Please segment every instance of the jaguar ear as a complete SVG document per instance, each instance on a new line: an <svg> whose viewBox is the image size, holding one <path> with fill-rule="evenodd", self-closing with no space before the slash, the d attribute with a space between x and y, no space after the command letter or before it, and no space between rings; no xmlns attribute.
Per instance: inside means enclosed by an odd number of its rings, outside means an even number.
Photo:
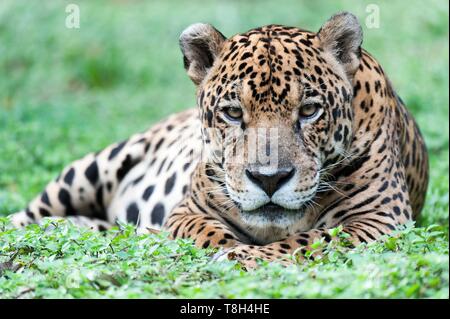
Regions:
<svg viewBox="0 0 450 319"><path fill-rule="evenodd" d="M190 26L183 31L180 36L179 42L182 53L183 53L184 65L188 75L195 84L199 85L206 75L208 71L212 66L214 62L221 50L225 39L224 35L209 24L197 23Z"/></svg>
<svg viewBox="0 0 450 319"><path fill-rule="evenodd" d="M321 27L317 34L324 49L332 53L343 66L347 75L351 80L359 65L361 54L361 46L363 38L362 29L357 17L348 12L343 12L334 15Z"/></svg>

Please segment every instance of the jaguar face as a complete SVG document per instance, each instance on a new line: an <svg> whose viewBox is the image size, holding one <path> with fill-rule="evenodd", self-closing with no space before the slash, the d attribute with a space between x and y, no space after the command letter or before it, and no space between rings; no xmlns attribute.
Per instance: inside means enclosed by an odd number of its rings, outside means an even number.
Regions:
<svg viewBox="0 0 450 319"><path fill-rule="evenodd" d="M196 24L185 30L180 39L186 68L191 78L197 85L199 106L203 124L203 137L204 147L217 176L222 182L231 201L239 210L242 221L249 226L262 228L267 227L288 228L303 218L307 206L314 205L314 199L322 184L324 171L344 157L352 139L352 77L359 64L361 38L361 29L355 17L349 14L333 16L316 34L296 28L272 25L254 29L227 39L210 25Z"/></svg>

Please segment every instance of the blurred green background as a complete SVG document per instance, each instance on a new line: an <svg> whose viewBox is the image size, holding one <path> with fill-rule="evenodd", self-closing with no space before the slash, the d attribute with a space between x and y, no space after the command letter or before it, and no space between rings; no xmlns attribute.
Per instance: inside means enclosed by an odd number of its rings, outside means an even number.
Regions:
<svg viewBox="0 0 450 319"><path fill-rule="evenodd" d="M36 194L67 164L88 152L98 150L137 131L143 130L170 113L194 106L194 87L185 74L178 45L178 36L185 27L194 22L209 22L228 36L262 25L274 23L297 26L317 31L325 20L338 11L347 10L358 16L364 28L364 47L378 59L406 104L416 117L431 153L431 168L432 178L424 218L426 223L448 224L448 1L373 1L188 1L33 1L1 0L0 8L0 214L6 214L21 208ZM80 9L80 29L68 29L65 25L66 14L65 9L68 3L78 4ZM378 5L380 12L380 27L368 29L364 23L367 16L366 7L371 3Z"/></svg>

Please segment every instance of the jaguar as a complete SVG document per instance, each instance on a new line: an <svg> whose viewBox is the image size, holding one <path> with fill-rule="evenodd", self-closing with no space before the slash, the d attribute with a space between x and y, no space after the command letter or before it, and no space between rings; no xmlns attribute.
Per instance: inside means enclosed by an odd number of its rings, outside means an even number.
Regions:
<svg viewBox="0 0 450 319"><path fill-rule="evenodd" d="M18 227L39 222L45 217L70 219L73 223L98 230L108 229L118 220L135 224L139 233L150 233L161 230L169 232L172 238L191 238L197 247L220 247L214 259L235 259L247 268L255 267L259 259L289 263L293 254L304 256L314 242L320 239L329 242L334 239L329 229L341 226L351 246L374 241L418 217L424 204L428 181L428 157L424 140L415 121L377 61L361 47L363 38L361 25L352 13L342 12L334 15L316 32L279 25L267 25L227 38L210 24L198 23L191 25L180 34L179 42L187 75L195 83L197 107L172 115L145 131L71 163L23 210L11 216L12 223Z"/></svg>

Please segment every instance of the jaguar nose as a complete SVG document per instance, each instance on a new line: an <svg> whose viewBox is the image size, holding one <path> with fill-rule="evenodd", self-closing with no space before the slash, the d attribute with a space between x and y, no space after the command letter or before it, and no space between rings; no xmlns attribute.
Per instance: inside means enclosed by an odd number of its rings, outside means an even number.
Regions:
<svg viewBox="0 0 450 319"><path fill-rule="evenodd" d="M245 172L247 177L255 184L263 190L270 197L280 188L286 183L293 177L295 172L295 168L291 167L285 168L279 168L276 172L270 173L261 173L261 171L257 169L253 170L246 169Z"/></svg>

